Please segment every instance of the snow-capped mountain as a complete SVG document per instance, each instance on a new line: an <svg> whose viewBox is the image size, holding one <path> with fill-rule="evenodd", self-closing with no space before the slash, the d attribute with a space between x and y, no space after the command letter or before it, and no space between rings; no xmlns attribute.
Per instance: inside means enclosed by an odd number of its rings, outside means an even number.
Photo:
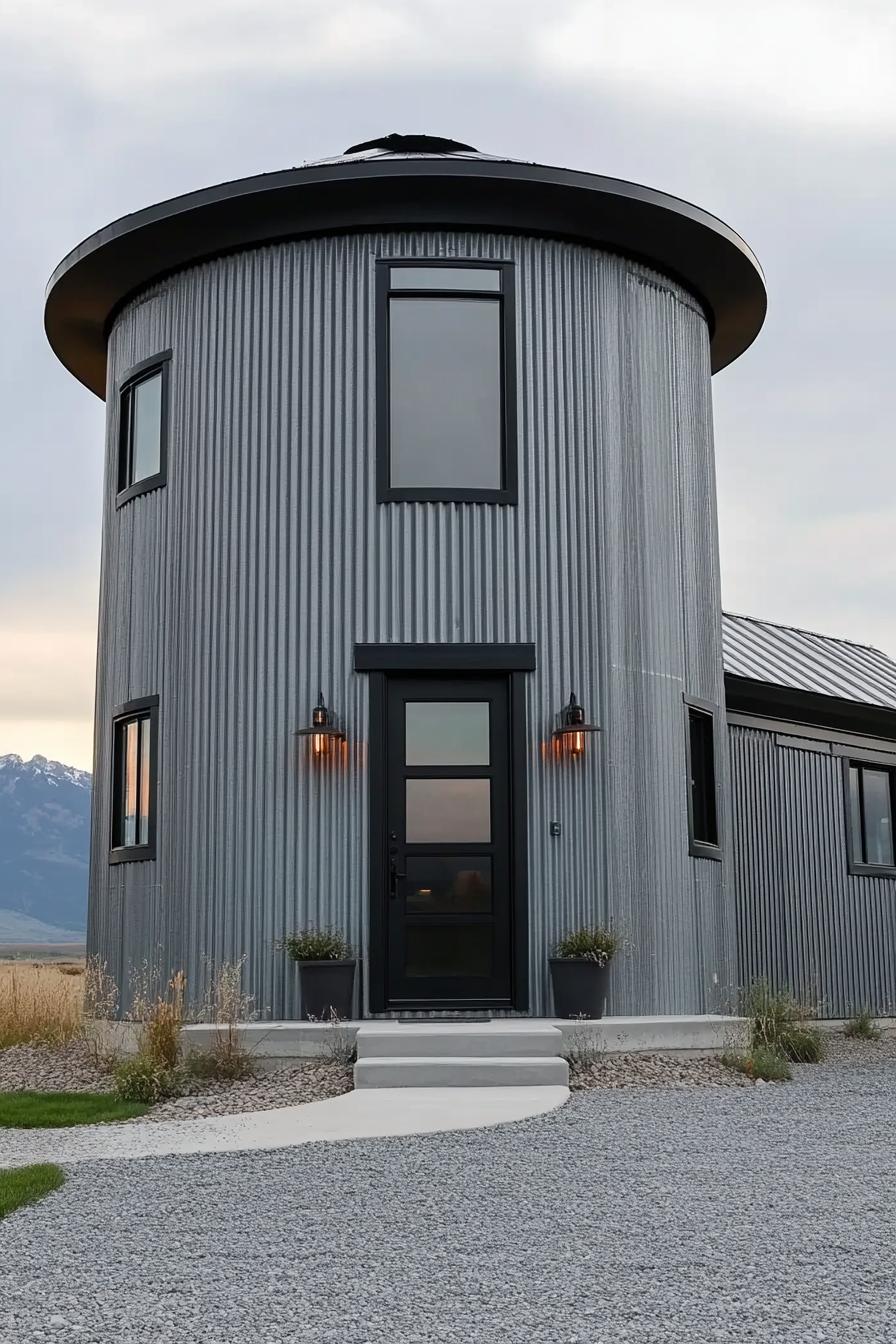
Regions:
<svg viewBox="0 0 896 1344"><path fill-rule="evenodd" d="M0 941L61 941L60 934L68 931L75 939L82 936L86 925L87 877L91 781L90 773L37 755L27 762L15 754L0 756ZM36 926L47 926L42 936Z"/></svg>

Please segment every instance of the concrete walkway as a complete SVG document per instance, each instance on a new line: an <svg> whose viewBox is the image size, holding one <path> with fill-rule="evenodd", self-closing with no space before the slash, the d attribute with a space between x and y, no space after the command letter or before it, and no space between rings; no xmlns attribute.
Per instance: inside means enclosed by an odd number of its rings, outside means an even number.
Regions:
<svg viewBox="0 0 896 1344"><path fill-rule="evenodd" d="M426 1134L483 1128L544 1114L564 1104L570 1093L563 1086L366 1089L303 1105L183 1121L144 1121L38 1130L0 1129L0 1168L47 1161L62 1163L184 1154L278 1149L306 1143Z"/></svg>

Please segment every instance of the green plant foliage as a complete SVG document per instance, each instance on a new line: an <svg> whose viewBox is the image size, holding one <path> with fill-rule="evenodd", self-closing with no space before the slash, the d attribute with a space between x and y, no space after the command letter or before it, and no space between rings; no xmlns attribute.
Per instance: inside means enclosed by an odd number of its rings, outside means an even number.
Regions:
<svg viewBox="0 0 896 1344"><path fill-rule="evenodd" d="M586 959L603 966L607 964L616 952L618 944L618 938L609 928L598 926L577 929L570 932L558 941L554 949L554 957L566 959Z"/></svg>
<svg viewBox="0 0 896 1344"><path fill-rule="evenodd" d="M115 1093L121 1103L141 1103L143 1107L136 1113L143 1113L148 1105L180 1095L182 1091L178 1072L160 1065L147 1055L142 1054L124 1061L114 1070Z"/></svg>
<svg viewBox="0 0 896 1344"><path fill-rule="evenodd" d="M18 1208L35 1202L63 1185L65 1177L60 1167L54 1164L36 1164L0 1171L0 1220Z"/></svg>
<svg viewBox="0 0 896 1344"><path fill-rule="evenodd" d="M879 1041L882 1034L875 1021L874 1017L868 1009L863 1009L852 1017L844 1027L844 1035L849 1038L873 1041Z"/></svg>
<svg viewBox="0 0 896 1344"><path fill-rule="evenodd" d="M310 961L343 960L352 959L354 952L340 932L330 929L306 928L287 935L282 942L282 946L292 960L297 962Z"/></svg>
<svg viewBox="0 0 896 1344"><path fill-rule="evenodd" d="M824 1056L824 1046L821 1032L808 1024L809 1012L786 991L774 991L766 981L760 980L754 984L747 995L745 1012L751 1023L751 1039L754 1050L761 1049L797 1063L818 1063Z"/></svg>
<svg viewBox="0 0 896 1344"><path fill-rule="evenodd" d="M789 1081L793 1076L787 1059L765 1048L758 1047L745 1052L727 1051L721 1055L721 1061L724 1066L753 1078L769 1082Z"/></svg>
<svg viewBox="0 0 896 1344"><path fill-rule="evenodd" d="M0 1127L29 1129L44 1128L56 1128L129 1119L145 1114L147 1106L123 1101L109 1093L23 1092L0 1093Z"/></svg>
<svg viewBox="0 0 896 1344"><path fill-rule="evenodd" d="M195 1050L187 1054L183 1062L184 1071L191 1077L199 1080L226 1081L236 1081L251 1077L254 1073L252 1053L239 1046L238 1042L233 1036L222 1033L221 1037L216 1039L212 1047L206 1050Z"/></svg>

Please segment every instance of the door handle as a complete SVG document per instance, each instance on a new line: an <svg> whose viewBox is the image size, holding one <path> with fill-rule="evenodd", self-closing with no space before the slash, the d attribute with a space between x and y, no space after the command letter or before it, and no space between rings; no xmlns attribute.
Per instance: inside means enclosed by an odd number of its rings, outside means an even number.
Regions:
<svg viewBox="0 0 896 1344"><path fill-rule="evenodd" d="M389 876L390 898L396 900L398 893L398 882L405 879L407 873L398 871L394 858L390 860Z"/></svg>

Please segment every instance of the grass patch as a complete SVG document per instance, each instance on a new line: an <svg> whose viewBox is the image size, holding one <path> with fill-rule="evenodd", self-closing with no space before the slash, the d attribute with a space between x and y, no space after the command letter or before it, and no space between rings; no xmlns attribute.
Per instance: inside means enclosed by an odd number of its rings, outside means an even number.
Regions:
<svg viewBox="0 0 896 1344"><path fill-rule="evenodd" d="M129 1119L143 1115L148 1108L145 1104L122 1101L109 1094L48 1092L0 1092L0 1127L29 1129L56 1128Z"/></svg>
<svg viewBox="0 0 896 1344"><path fill-rule="evenodd" d="M869 1010L865 1009L855 1014L846 1024L844 1028L844 1035L849 1038L873 1041L879 1041L882 1034Z"/></svg>
<svg viewBox="0 0 896 1344"><path fill-rule="evenodd" d="M18 1208L33 1203L62 1186L64 1179L64 1172L56 1164L37 1164L0 1171L0 1220Z"/></svg>
<svg viewBox="0 0 896 1344"><path fill-rule="evenodd" d="M81 1029L84 988L84 974L72 974L72 967L49 963L18 964L0 964L0 1049L27 1043L61 1044L75 1037Z"/></svg>
<svg viewBox="0 0 896 1344"><path fill-rule="evenodd" d="M809 1012L787 992L773 990L766 981L758 981L751 988L746 998L745 1015L750 1019L752 1052L761 1051L798 1063L817 1063L824 1057L824 1047L821 1033L809 1024Z"/></svg>
<svg viewBox="0 0 896 1344"><path fill-rule="evenodd" d="M791 1080L792 1074L787 1059L769 1050L759 1047L746 1052L726 1051L720 1056L721 1062L725 1067L744 1074L754 1079L760 1079L767 1082L778 1082Z"/></svg>

